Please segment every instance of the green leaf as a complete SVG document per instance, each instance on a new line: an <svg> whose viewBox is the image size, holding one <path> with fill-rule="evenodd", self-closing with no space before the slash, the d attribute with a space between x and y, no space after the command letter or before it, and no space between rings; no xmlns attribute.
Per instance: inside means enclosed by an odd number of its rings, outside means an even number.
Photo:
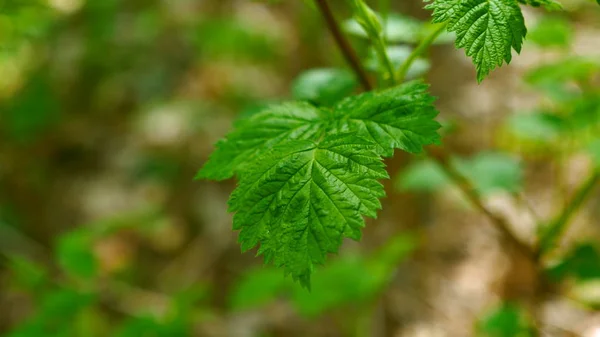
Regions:
<svg viewBox="0 0 600 337"><path fill-rule="evenodd" d="M422 161L413 162L403 170L396 181L396 188L401 191L415 191L432 192L444 187L450 183L450 179L436 163L430 160L420 160Z"/></svg>
<svg viewBox="0 0 600 337"><path fill-rule="evenodd" d="M557 140L564 131L565 127L564 122L562 118L553 114L545 113L529 113L525 114L515 114L508 119L508 127L510 131L520 138L527 140L546 142L551 142Z"/></svg>
<svg viewBox="0 0 600 337"><path fill-rule="evenodd" d="M582 81L591 78L596 72L600 71L600 60L577 56L571 56L549 64L545 64L533 70L526 74L525 79L529 84L542 87L553 84L563 84L567 81L575 80L576 81Z"/></svg>
<svg viewBox="0 0 600 337"><path fill-rule="evenodd" d="M48 280L48 272L45 267L23 257L14 255L16 256L9 256L9 267L13 274L14 282L19 286L31 291L39 291Z"/></svg>
<svg viewBox="0 0 600 337"><path fill-rule="evenodd" d="M312 139L323 129L322 123L327 117L322 115L323 111L307 103L293 102L272 106L264 110L238 122L234 130L227 137L216 144L216 149L208 161L198 173L197 178L203 178L221 180L232 177L239 167L246 163L262 150L275 146L285 141L296 139Z"/></svg>
<svg viewBox="0 0 600 337"><path fill-rule="evenodd" d="M230 308L234 310L244 310L259 307L272 301L286 289L289 285L289 279L284 278L280 271L276 269L263 267L252 271L243 277L236 285L231 293L229 298Z"/></svg>
<svg viewBox="0 0 600 337"><path fill-rule="evenodd" d="M567 48L571 44L573 36L573 30L568 21L559 17L543 17L528 33L527 40L536 44L542 47L556 47Z"/></svg>
<svg viewBox="0 0 600 337"><path fill-rule="evenodd" d="M297 139L317 139L321 136L335 132L356 132L361 136L377 143L379 152L386 156L391 156L395 148L414 153L420 153L424 145L439 144L441 138L437 132L440 126L434 119L438 112L433 105L434 98L427 93L428 86L420 81L414 81L379 92L371 92L349 97L341 101L332 108L318 108L304 102L293 102L274 105L239 121L232 132L224 139L218 142L215 151L196 177L220 180L230 178L246 164L256 159L260 153L280 144Z"/></svg>
<svg viewBox="0 0 600 337"><path fill-rule="evenodd" d="M436 0L425 7L433 10L433 23L441 23L446 22L448 31L457 33L456 47L465 49L466 55L472 58L477 70L477 79L479 83L488 75L490 71L500 66L505 62L510 63L512 57L511 48L519 53L525 36L527 32L521 10L515 0Z"/></svg>
<svg viewBox="0 0 600 337"><path fill-rule="evenodd" d="M363 215L374 217L381 206L379 199L385 195L383 187L377 180L388 177L375 146L370 142L353 134L336 134L327 136L317 143L305 140L289 142L263 154L241 175L239 185L230 198L230 211L234 212L234 229L241 230L239 239L245 252L260 243L259 253L264 254L266 262L271 261L306 287L310 287L310 274L315 264L324 264L327 253L337 252L344 236L357 240L361 238L361 229L365 226Z"/></svg>
<svg viewBox="0 0 600 337"><path fill-rule="evenodd" d="M508 303L503 303L502 305L489 313L480 320L477 325L479 336L496 337L531 337L531 323L526 319L523 309L514 304Z"/></svg>
<svg viewBox="0 0 600 337"><path fill-rule="evenodd" d="M590 155L591 153L592 159L597 167L600 168L600 138L598 138L591 142L588 147L588 148Z"/></svg>
<svg viewBox="0 0 600 337"><path fill-rule="evenodd" d="M324 105L328 106L332 105L343 98L351 94L356 88L358 84L354 75L347 70L330 68L322 68L320 69L312 69L305 72L296 78L292 84L292 95L295 99L302 100L307 100L315 103L319 105Z"/></svg>
<svg viewBox="0 0 600 337"><path fill-rule="evenodd" d="M523 177L522 168L520 162L516 159L505 154L493 152L482 152L468 159L458 158L453 158L451 164L468 179L472 182L478 193L484 196L492 194L499 191L516 192L521 188ZM432 192L449 185L451 180L439 166L430 160L424 160L409 165L400 175L396 183L397 188L402 191L419 191Z"/></svg>
<svg viewBox="0 0 600 337"><path fill-rule="evenodd" d="M519 160L506 154L490 152L483 152L467 160L456 159L453 163L457 170L470 180L471 180L479 194L484 195L488 195L498 191L505 191L513 193L518 192L522 186L523 176L522 168Z"/></svg>
<svg viewBox="0 0 600 337"><path fill-rule="evenodd" d="M420 153L424 145L431 144L440 144L440 137L437 131L440 127L439 123L433 119L439 114L433 105L434 98L427 93L428 86L420 81L413 81L398 87L378 92L369 92L356 96L350 97L342 101L334 107L334 113L339 121L336 125L339 132L356 132L361 136L379 145L379 152L385 156L392 156L394 148L413 153Z"/></svg>
<svg viewBox="0 0 600 337"><path fill-rule="evenodd" d="M581 280L600 279L600 251L595 243L585 243L577 246L564 257L562 261L547 269L548 274L554 281L560 281L568 277L572 277L577 280Z"/></svg>
<svg viewBox="0 0 600 337"><path fill-rule="evenodd" d="M56 251L56 258L60 266L70 275L78 278L89 279L97 275L98 271L98 261L93 253L92 246L93 241L90 232L85 230L78 230L62 235L58 240Z"/></svg>

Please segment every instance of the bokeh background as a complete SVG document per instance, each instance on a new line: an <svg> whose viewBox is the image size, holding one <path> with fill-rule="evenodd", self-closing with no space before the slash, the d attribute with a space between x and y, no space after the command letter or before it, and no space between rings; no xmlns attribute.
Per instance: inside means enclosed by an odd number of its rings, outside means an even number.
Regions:
<svg viewBox="0 0 600 337"><path fill-rule="evenodd" d="M523 336L536 280L531 266L508 249L484 217L475 212L440 172L429 162L400 152L386 162L392 179L386 183L387 196L378 220L369 220L361 242L346 242L341 252L316 273L311 293L283 278L282 272L264 266L253 252L241 253L226 205L235 182L193 181L195 174L238 116L255 111L266 104L293 98L311 98L322 79L342 91L360 91L311 1L185 0L0 0L0 335L24 337L331 336L472 336L486 333L496 336ZM593 153L600 154L593 137L600 135L600 7L592 1L567 0L563 12L524 7L529 34L522 53L478 85L471 61L453 47L452 36L441 37L410 75L426 77L437 100L446 145L459 156L456 165L471 174L490 207L512 220L519 236L531 242L537 223L556 215L574 189L593 169ZM550 271L563 281L556 291L533 303L543 323L545 336L600 336L599 285L600 192L597 188L578 214L562 246L580 264L568 270L560 263ZM388 36L397 59L405 58L426 29L430 14L420 1L371 1L373 7L390 5ZM330 1L354 46L368 65L375 62L344 1ZM584 127L563 126L574 116ZM590 147L592 156L580 149Z"/></svg>

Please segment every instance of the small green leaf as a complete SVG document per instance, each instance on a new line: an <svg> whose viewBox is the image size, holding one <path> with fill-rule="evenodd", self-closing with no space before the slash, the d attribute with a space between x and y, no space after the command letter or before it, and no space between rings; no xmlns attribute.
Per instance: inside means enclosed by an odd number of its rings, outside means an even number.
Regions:
<svg viewBox="0 0 600 337"><path fill-rule="evenodd" d="M377 180L389 177L373 144L352 134L328 135L318 143L301 140L290 142L265 153L241 175L239 185L230 198L230 211L234 212L234 229L241 230L239 239L245 252L260 243L259 253L264 254L266 262L271 261L306 287L310 287L310 275L315 265L324 264L327 253L337 252L344 236L357 240L361 238L361 230L364 225L363 215L374 217L381 206L379 199L385 195L382 185Z"/></svg>
<svg viewBox="0 0 600 337"><path fill-rule="evenodd" d="M90 279L96 276L98 272L98 262L93 252L93 240L90 232L83 229L71 232L60 236L57 243L56 252L56 258L60 266L70 275L79 278Z"/></svg>
<svg viewBox="0 0 600 337"><path fill-rule="evenodd" d="M530 85L541 86L552 84L563 84L567 81L575 80L576 81L586 80L592 77L596 72L600 71L600 60L577 56L571 56L553 63L543 65L530 71L530 72L526 74L525 79Z"/></svg>
<svg viewBox="0 0 600 337"><path fill-rule="evenodd" d="M293 98L300 100L305 100L313 102L320 105L330 106L343 98L348 96L353 93L358 84L354 75L347 70L330 68L322 68L320 69L314 69L304 72L293 81L292 86L292 92Z"/></svg>
<svg viewBox="0 0 600 337"><path fill-rule="evenodd" d="M577 246L564 257L561 262L547 269L548 274L554 281L560 281L568 277L572 277L579 281L600 278L600 251L595 243L585 243Z"/></svg>
<svg viewBox="0 0 600 337"><path fill-rule="evenodd" d="M268 267L263 267L251 271L238 282L229 296L230 308L233 310L244 310L259 307L268 303L275 299L290 285L289 280L284 277L279 270Z"/></svg>
<svg viewBox="0 0 600 337"><path fill-rule="evenodd" d="M48 280L48 272L45 267L23 257L17 256L12 256L8 258L10 262L9 267L14 276L14 281L19 286L31 291L38 291Z"/></svg>
<svg viewBox="0 0 600 337"><path fill-rule="evenodd" d="M526 318L523 309L514 304L508 303L503 303L502 305L483 317L477 326L478 328L479 336L494 337L532 337L531 330L532 325Z"/></svg>
<svg viewBox="0 0 600 337"><path fill-rule="evenodd" d="M564 121L562 118L553 114L545 113L524 113L512 115L508 120L508 127L510 131L520 138L527 140L546 142L556 141L565 130Z"/></svg>
<svg viewBox="0 0 600 337"><path fill-rule="evenodd" d="M432 192L440 189L446 186L450 183L450 179L436 163L430 160L420 160L422 161L413 162L403 170L396 181L396 186L399 191L415 191Z"/></svg>
<svg viewBox="0 0 600 337"><path fill-rule="evenodd" d="M465 177L471 180L480 195L488 195L498 191L506 191L512 193L518 192L522 188L523 175L522 168L519 160L506 154L490 152L483 152L467 160L456 159L453 164Z"/></svg>
<svg viewBox="0 0 600 337"><path fill-rule="evenodd" d="M556 47L567 48L571 44L573 37L573 30L568 21L559 17L544 17L530 30L527 36L527 40L536 44L542 47Z"/></svg>
<svg viewBox="0 0 600 337"><path fill-rule="evenodd" d="M477 79L480 83L491 71L505 62L510 63L512 57L511 48L520 53L523 40L527 32L521 11L516 1L512 0L435 0L425 8L433 10L433 23L447 23L448 32L456 32L456 47L465 49L466 55L472 58L477 70Z"/></svg>

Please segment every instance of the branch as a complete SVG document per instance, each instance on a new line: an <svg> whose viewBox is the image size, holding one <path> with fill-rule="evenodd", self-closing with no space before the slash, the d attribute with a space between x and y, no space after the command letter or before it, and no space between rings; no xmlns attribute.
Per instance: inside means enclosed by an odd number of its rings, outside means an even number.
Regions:
<svg viewBox="0 0 600 337"><path fill-rule="evenodd" d="M484 205L483 201L470 181L455 169L449 162L449 158L447 154L438 153L429 155L443 170L463 193L476 208L489 219L496 229L502 234L505 239L525 256L533 260L536 258L533 250L528 245L524 243L510 230L510 226L507 220L495 214Z"/></svg>
<svg viewBox="0 0 600 337"><path fill-rule="evenodd" d="M367 92L373 89L367 74L354 50L341 31L337 22L326 0L315 0L316 4L325 20L328 28L333 36L339 48L347 61L350 65L357 76L363 87Z"/></svg>
<svg viewBox="0 0 600 337"><path fill-rule="evenodd" d="M571 219L581 207L592 193L596 184L600 181L600 170L596 170L577 190L571 200L557 217L550 224L544 231L541 236L536 252L539 259L545 252L551 249L566 230Z"/></svg>

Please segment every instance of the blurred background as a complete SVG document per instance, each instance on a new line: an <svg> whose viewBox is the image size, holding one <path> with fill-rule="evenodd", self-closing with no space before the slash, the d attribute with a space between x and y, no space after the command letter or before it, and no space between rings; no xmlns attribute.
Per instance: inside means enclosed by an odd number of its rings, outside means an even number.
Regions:
<svg viewBox="0 0 600 337"><path fill-rule="evenodd" d="M600 191L596 188L579 212L546 273L557 282L552 292L530 302L537 282L534 268L509 250L483 216L474 211L443 174L428 160L398 152L387 164L392 179L386 183L387 196L378 220L369 220L361 242L346 242L341 252L316 272L310 294L250 253L241 254L226 202L236 182L193 181L194 175L208 157L216 141L227 133L236 117L255 111L266 104L289 99L307 99L325 104L360 90L311 1L175 0L0 0L0 335L13 337L342 336L528 336L532 304L543 325L542 335L600 337ZM409 77L426 77L437 100L445 146L457 154L453 164L472 180L490 207L510 219L522 240L532 241L537 227L558 213L574 190L600 163L600 7L591 0L565 0L562 11L523 7L529 33L521 54L478 85L471 61L453 47L453 35L441 35L427 57L415 62ZM372 8L386 12L386 31L393 61L400 64L430 28L422 1L371 1ZM344 1L331 1L335 14L368 68L376 71L378 62Z"/></svg>

